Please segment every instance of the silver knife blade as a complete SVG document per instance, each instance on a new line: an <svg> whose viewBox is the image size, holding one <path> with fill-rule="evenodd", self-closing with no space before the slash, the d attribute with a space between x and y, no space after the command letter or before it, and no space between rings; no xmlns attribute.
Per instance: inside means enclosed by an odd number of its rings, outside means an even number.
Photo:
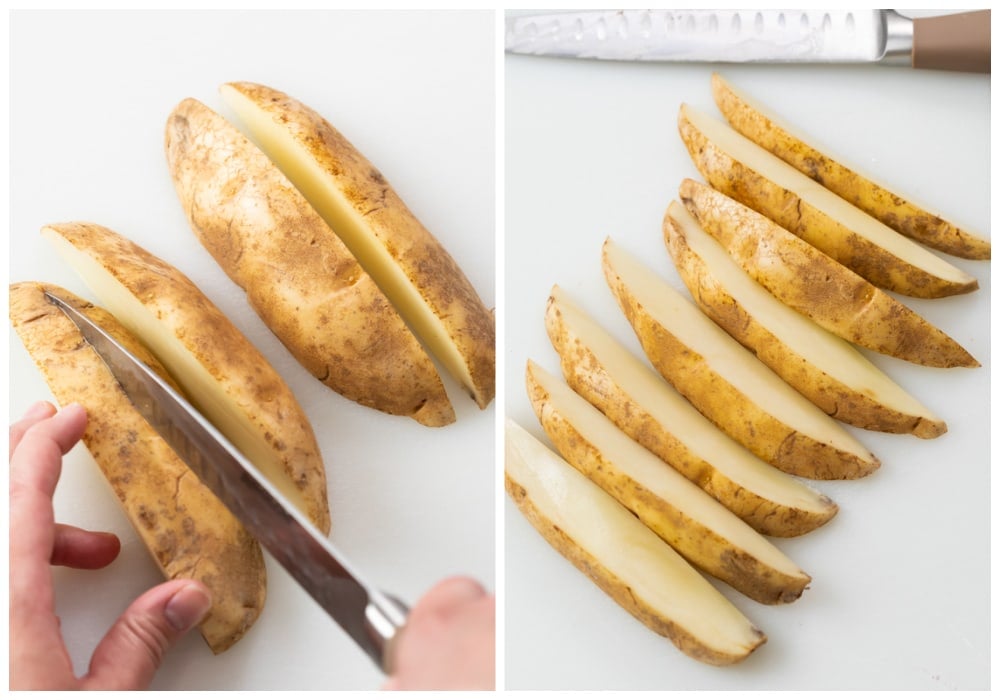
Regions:
<svg viewBox="0 0 1000 700"><path fill-rule="evenodd" d="M508 16L506 20L505 47L508 52L563 57L634 61L721 62L770 62L839 63L894 61L904 63L909 60L913 37L912 20L890 10L609 10Z"/></svg>
<svg viewBox="0 0 1000 700"><path fill-rule="evenodd" d="M86 340L103 360L135 407L176 453L264 547L352 638L384 672L390 672L392 644L405 623L408 611L405 605L366 583L328 539L282 494L262 474L250 461L182 396L112 336L66 301L47 290L46 296L75 323Z"/></svg>

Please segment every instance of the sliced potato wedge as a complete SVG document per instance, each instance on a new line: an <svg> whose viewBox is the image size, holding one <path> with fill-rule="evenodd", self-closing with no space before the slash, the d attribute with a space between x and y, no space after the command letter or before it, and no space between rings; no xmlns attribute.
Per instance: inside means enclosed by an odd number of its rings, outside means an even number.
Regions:
<svg viewBox="0 0 1000 700"><path fill-rule="evenodd" d="M806 143L776 116L762 105L737 89L715 72L712 76L712 90L717 106L732 127L749 139L887 226L919 242L946 253L969 259L990 259L992 243L982 237L955 225L922 207L890 191L885 187L851 169Z"/></svg>
<svg viewBox="0 0 1000 700"><path fill-rule="evenodd" d="M44 227L42 233L101 300L105 307L135 336L140 337L173 376L196 407L324 532L329 532L330 521L325 470L310 422L285 382L264 357L227 317L180 271L109 229L90 223L63 223Z"/></svg>
<svg viewBox="0 0 1000 700"><path fill-rule="evenodd" d="M975 278L868 215L740 134L726 124L687 105L681 105L678 123L680 134L698 170L713 187L766 216L879 287L914 297L933 298L970 292L979 287Z"/></svg>
<svg viewBox="0 0 1000 700"><path fill-rule="evenodd" d="M657 633L670 639L682 652L699 661L719 666L740 662L767 640L764 634L675 551L641 523L630 512L511 419L506 420L505 484L507 492L526 518L551 545L630 614Z"/></svg>
<svg viewBox="0 0 1000 700"><path fill-rule="evenodd" d="M696 567L718 578L754 600L768 605L796 601L812 579L775 546L722 505L619 429L603 414L556 377L529 360L526 375L529 398L543 428L564 458L636 515L647 526Z"/></svg>
<svg viewBox="0 0 1000 700"><path fill-rule="evenodd" d="M961 345L906 306L828 256L760 214L708 186L686 179L680 189L681 200L703 229L722 244L732 258L754 279L784 303L840 337L872 350L914 363L935 367L976 367L980 364Z"/></svg>
<svg viewBox="0 0 1000 700"><path fill-rule="evenodd" d="M618 342L582 309L571 301L563 290L556 285L549 296L545 318L549 336L560 357L562 370L569 386L599 409L623 431L716 499L757 531L770 536L797 536L813 530L830 520L837 512L836 504L801 481L765 463L719 430L648 366Z"/></svg>
<svg viewBox="0 0 1000 700"><path fill-rule="evenodd" d="M222 95L245 124L253 138L329 224L398 309L401 315L436 357L469 392L482 409L493 400L495 389L495 320L462 270L438 240L418 221L383 176L343 135L312 109L282 92L257 84L242 82L223 85Z"/></svg>
<svg viewBox="0 0 1000 700"><path fill-rule="evenodd" d="M212 607L199 629L214 653L221 653L238 641L255 622L263 608L266 592L266 571L260 546L135 409L100 356L88 344L74 322L44 296L50 290L98 323L169 382L174 383L155 357L109 313L56 286L25 282L10 286L10 317L14 327L59 404L80 403L87 411L88 419L83 441L120 502L129 521L167 579L190 578L203 582L212 593Z"/></svg>
<svg viewBox="0 0 1000 700"><path fill-rule="evenodd" d="M605 277L654 368L711 421L766 462L795 475L817 479L846 479L864 476L879 468L880 462L844 428L789 385L644 264L609 239L604 243L602 259Z"/></svg>

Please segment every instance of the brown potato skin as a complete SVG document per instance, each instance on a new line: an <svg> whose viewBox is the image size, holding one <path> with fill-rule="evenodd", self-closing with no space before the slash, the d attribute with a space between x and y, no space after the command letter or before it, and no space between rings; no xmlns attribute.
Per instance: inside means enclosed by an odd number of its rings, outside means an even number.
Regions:
<svg viewBox="0 0 1000 700"><path fill-rule="evenodd" d="M546 306L545 322L549 337L560 358L561 368L568 385L596 407L631 437L697 485L760 533L768 536L793 537L812 531L829 521L839 511L835 503L824 496L823 501L828 507L821 511L812 511L780 504L764 498L736 482L693 451L666 426L652 416L631 398L612 378L596 356L577 338L564 322L558 303L551 295ZM718 439L728 439L720 433Z"/></svg>
<svg viewBox="0 0 1000 700"><path fill-rule="evenodd" d="M524 516L549 544L608 595L619 605L654 632L669 639L687 656L704 663L718 666L731 665L742 660L767 640L765 634L758 629L756 644L741 655L723 654L702 644L681 626L662 616L642 599L637 597L632 590L564 532L542 514L529 497L526 489L509 475L505 473L505 489Z"/></svg>
<svg viewBox="0 0 1000 700"><path fill-rule="evenodd" d="M134 408L115 378L72 321L43 295L49 289L99 324L172 384L163 367L112 315L58 287L29 282L10 285L10 317L14 327L60 405L78 402L87 410L88 422L83 441L119 500L129 520L167 579L190 578L203 582L212 592L213 606L199 630L214 653L221 653L238 641L255 622L265 604L266 574L260 546Z"/></svg>
<svg viewBox="0 0 1000 700"><path fill-rule="evenodd" d="M698 128L687 119L682 108L678 121L680 135L696 167L710 185L724 194L755 210L823 252L876 286L916 298L935 298L972 292L979 287L976 280L965 283L945 280L904 262L881 247L860 236L801 199L795 194L777 185L730 156L710 142Z"/></svg>
<svg viewBox="0 0 1000 700"><path fill-rule="evenodd" d="M827 480L860 478L874 472L880 465L879 460L872 455L865 459L829 446L794 430L768 413L713 370L701 355L689 348L651 317L633 297L609 264L606 254L603 258L604 274L609 285L653 367L713 423L764 461L790 474L812 479Z"/></svg>
<svg viewBox="0 0 1000 700"><path fill-rule="evenodd" d="M393 415L409 416L425 426L442 426L455 422L455 414L433 362L383 293L342 242L273 163L252 142L220 116L196 100L186 98L169 115L165 130L165 153L179 199L196 236L232 280L246 291L249 304L309 373L348 399Z"/></svg>
<svg viewBox="0 0 1000 700"><path fill-rule="evenodd" d="M988 260L991 255L991 242L959 227L891 192L815 149L773 122L770 118L750 105L718 74L713 74L711 83L714 99L720 111L734 129L881 222L906 236L943 252L967 259Z"/></svg>
<svg viewBox="0 0 1000 700"><path fill-rule="evenodd" d="M325 469L310 422L285 381L243 333L183 273L126 238L102 226L82 221L46 226L78 249L88 252L169 328L202 365L223 385L225 390L252 421L257 434L263 438L304 499L308 516L323 533L329 533L330 519Z"/></svg>
<svg viewBox="0 0 1000 700"><path fill-rule="evenodd" d="M306 105L286 94L263 85L247 82L236 82L227 84L268 111L274 118L282 121L301 142L308 145L317 162L334 178L357 212L363 216L380 241L423 297L436 316L443 321L465 362L472 379L472 386L467 388L480 408L484 408L493 400L495 393L495 324L493 314L484 304L465 274L444 247L410 210L378 169L323 117Z"/></svg>
<svg viewBox="0 0 1000 700"><path fill-rule="evenodd" d="M779 299L841 338L878 352L921 365L935 367L977 367L981 364L952 338L885 292L769 219L706 185L687 179L680 186L680 199L704 230L720 242L747 273Z"/></svg>

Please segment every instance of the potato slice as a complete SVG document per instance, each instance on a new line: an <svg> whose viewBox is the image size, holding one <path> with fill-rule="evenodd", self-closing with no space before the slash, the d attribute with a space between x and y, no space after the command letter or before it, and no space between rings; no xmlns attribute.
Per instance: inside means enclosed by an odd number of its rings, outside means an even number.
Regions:
<svg viewBox="0 0 1000 700"><path fill-rule="evenodd" d="M933 298L970 292L979 287L975 278L856 208L740 134L724 123L686 105L681 105L678 124L681 136L698 170L713 187L766 216L879 287L914 297Z"/></svg>
<svg viewBox="0 0 1000 700"><path fill-rule="evenodd" d="M706 417L766 462L795 475L817 479L847 479L865 476L881 466L878 460L835 421L791 387L645 265L608 238L603 247L604 275L653 366Z"/></svg>
<svg viewBox="0 0 1000 700"><path fill-rule="evenodd" d="M383 293L329 227L273 163L234 126L195 99L186 99L176 107L167 120L165 139L167 161L181 203L196 236L234 282L244 289L251 306L302 365L332 389L352 400L391 414L408 416L425 425L440 426L454 422L455 414L433 362Z"/></svg>
<svg viewBox="0 0 1000 700"><path fill-rule="evenodd" d="M649 367L619 343L585 312L571 301L562 289L554 286L548 301L545 318L549 337L560 356L563 373L569 386L600 410L624 432L716 499L757 531L769 536L798 536L823 525L837 513L837 506L831 500L800 481L765 463L723 433Z"/></svg>
<svg viewBox="0 0 1000 700"><path fill-rule="evenodd" d="M703 229L721 243L733 258L747 273L784 303L840 337L872 350L914 363L935 367L976 367L980 364L961 345L906 306L828 256L760 214L705 185L687 179L680 187L680 198Z"/></svg>
<svg viewBox="0 0 1000 700"><path fill-rule="evenodd" d="M417 335L483 409L493 400L495 389L495 337L494 318L456 262L438 240L418 221L383 176L348 140L311 108L281 92L257 84L242 82L223 85L222 95L246 125L252 137L300 191L339 236L396 307Z"/></svg>
<svg viewBox="0 0 1000 700"><path fill-rule="evenodd" d="M255 622L263 608L266 590L266 571L260 546L135 409L103 361L71 320L44 296L46 290L54 292L102 326L163 377L173 383L162 366L111 314L56 286L27 282L10 285L10 317L14 327L60 405L78 402L87 410L88 422L83 441L112 488L127 517L167 579L192 578L203 582L212 591L213 605L199 630L214 653L221 653L238 641Z"/></svg>
<svg viewBox="0 0 1000 700"><path fill-rule="evenodd" d="M86 223L64 223L44 227L42 233L120 322L152 350L200 411L326 534L330 527L325 470L310 422L283 379L232 322L181 272L130 241L104 227Z"/></svg>
<svg viewBox="0 0 1000 700"><path fill-rule="evenodd" d="M505 483L507 492L530 523L559 552L622 607L654 632L670 639L682 652L701 662L716 665L739 663L767 639L737 608L669 546L644 526L627 510L515 422L506 419Z"/></svg>
<svg viewBox="0 0 1000 700"><path fill-rule="evenodd" d="M765 604L789 603L797 600L812 579L776 547L721 504L617 428L607 417L557 378L529 360L526 375L529 398L543 428L566 461L610 494L693 565L725 582L748 597Z"/></svg>
<svg viewBox="0 0 1000 700"><path fill-rule="evenodd" d="M763 106L735 88L718 74L712 73L712 90L717 106L733 128L787 163L887 226L915 240L943 252L969 259L990 259L991 242L945 220L836 161L806 143Z"/></svg>

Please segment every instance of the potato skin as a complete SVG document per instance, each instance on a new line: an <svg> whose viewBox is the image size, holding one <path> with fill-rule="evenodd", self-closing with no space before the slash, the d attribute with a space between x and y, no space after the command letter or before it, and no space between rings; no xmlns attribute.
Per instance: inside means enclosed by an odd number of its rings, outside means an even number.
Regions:
<svg viewBox="0 0 1000 700"><path fill-rule="evenodd" d="M221 653L238 641L252 626L263 608L266 590L266 573L260 546L134 408L103 361L85 340L75 324L43 295L50 289L103 327L163 377L170 380L161 364L111 315L59 287L27 282L10 285L10 316L15 329L61 405L78 402L87 410L88 422L83 440L120 502L128 518L167 579L192 578L203 582L212 592L213 606L199 630L214 653Z"/></svg>
<svg viewBox="0 0 1000 700"><path fill-rule="evenodd" d="M785 303L840 337L869 349L917 364L934 367L978 367L980 363L953 339L885 292L764 216L711 188L691 180L684 180L680 189L681 201L706 232L713 236L754 279Z"/></svg>
<svg viewBox="0 0 1000 700"><path fill-rule="evenodd" d="M976 280L965 283L946 280L904 262L881 247L862 237L801 199L795 194L777 185L715 146L686 116L682 106L678 122L680 135L696 167L712 187L762 214L879 287L917 298L935 298L971 292L979 287Z"/></svg>
<svg viewBox="0 0 1000 700"><path fill-rule="evenodd" d="M991 243L959 227L891 192L810 146L778 125L767 116L752 106L717 73L712 75L712 91L718 108L734 129L881 222L906 236L943 252L968 259L989 260L991 255Z"/></svg>
<svg viewBox="0 0 1000 700"><path fill-rule="evenodd" d="M295 357L315 377L348 399L390 414L408 416L427 426L443 426L455 421L455 414L433 362L383 293L342 242L273 163L255 145L227 121L196 100L186 98L169 115L165 131L165 148L168 165L181 203L194 233L231 279L246 291L249 304Z"/></svg>

